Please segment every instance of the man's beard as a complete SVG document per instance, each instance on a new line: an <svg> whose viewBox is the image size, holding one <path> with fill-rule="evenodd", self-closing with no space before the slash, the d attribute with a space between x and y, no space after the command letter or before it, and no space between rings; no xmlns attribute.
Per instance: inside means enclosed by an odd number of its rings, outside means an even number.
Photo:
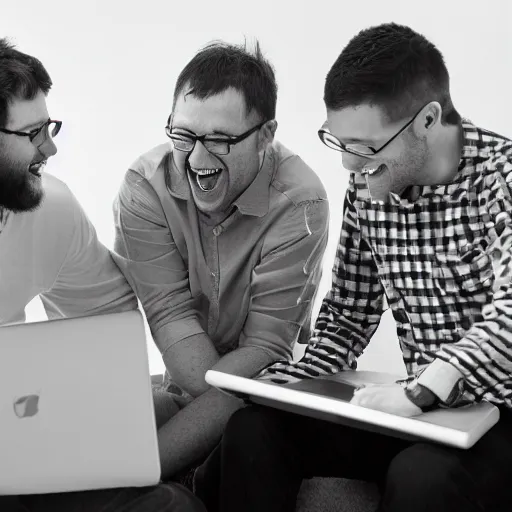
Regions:
<svg viewBox="0 0 512 512"><path fill-rule="evenodd" d="M11 160L7 160L0 156L0 206L16 213L26 212L35 210L40 206L44 194L40 177L33 176L28 170L28 166L15 162Z"/></svg>

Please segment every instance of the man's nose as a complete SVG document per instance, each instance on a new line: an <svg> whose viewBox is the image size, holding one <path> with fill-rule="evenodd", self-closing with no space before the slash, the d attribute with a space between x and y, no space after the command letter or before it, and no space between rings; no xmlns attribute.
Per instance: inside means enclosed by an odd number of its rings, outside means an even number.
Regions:
<svg viewBox="0 0 512 512"><path fill-rule="evenodd" d="M196 141L195 145L193 149L189 154L188 160L190 167L199 169L207 167L209 162L211 162L212 158L212 154L206 150L204 146L201 141Z"/></svg>
<svg viewBox="0 0 512 512"><path fill-rule="evenodd" d="M44 156L44 159L47 159L57 153L57 148L53 140L49 135L42 144L37 148L40 153Z"/></svg>

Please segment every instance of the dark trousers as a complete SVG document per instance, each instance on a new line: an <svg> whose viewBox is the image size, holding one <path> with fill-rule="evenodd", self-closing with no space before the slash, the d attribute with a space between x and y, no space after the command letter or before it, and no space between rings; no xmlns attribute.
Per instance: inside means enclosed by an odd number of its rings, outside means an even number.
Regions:
<svg viewBox="0 0 512 512"><path fill-rule="evenodd" d="M6 512L205 512L205 507L192 493L180 485L172 483L151 487L114 489L80 492L18 496L0 496L0 512Z"/></svg>
<svg viewBox="0 0 512 512"><path fill-rule="evenodd" d="M259 406L250 406L236 412L229 421L221 443L205 463L196 473L195 491L206 505L208 512L274 512L294 512L298 492L303 479L316 476L349 478L377 482L381 490L380 512L503 512L512 510L512 411L502 411L500 422L469 450L461 450L431 443L412 442Z"/></svg>

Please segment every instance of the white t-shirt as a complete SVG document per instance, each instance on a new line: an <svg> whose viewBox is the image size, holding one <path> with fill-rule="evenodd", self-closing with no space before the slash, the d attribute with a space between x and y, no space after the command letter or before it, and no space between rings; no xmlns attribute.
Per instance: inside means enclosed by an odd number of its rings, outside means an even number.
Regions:
<svg viewBox="0 0 512 512"><path fill-rule="evenodd" d="M4 210L0 225L0 325L25 322L25 306L39 294L49 319L118 312L137 308L137 301L129 285L112 259L109 250L99 242L94 228L74 196L65 184L53 176L46 174L42 177L45 194L42 204L36 211L16 214Z"/></svg>

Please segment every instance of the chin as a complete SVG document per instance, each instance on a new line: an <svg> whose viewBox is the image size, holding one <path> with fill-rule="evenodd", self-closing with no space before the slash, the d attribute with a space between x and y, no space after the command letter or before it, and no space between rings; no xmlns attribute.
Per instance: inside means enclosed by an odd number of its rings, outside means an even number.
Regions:
<svg viewBox="0 0 512 512"><path fill-rule="evenodd" d="M2 205L15 213L22 213L36 211L41 205L44 198L44 192L41 186L40 188L36 189L31 188L25 191L14 199L12 197Z"/></svg>
<svg viewBox="0 0 512 512"><path fill-rule="evenodd" d="M198 210L207 215L219 214L230 208L230 202L228 196L229 190L226 183L219 183L219 188L208 193L200 192L196 183L192 182L189 177L190 186L193 200Z"/></svg>
<svg viewBox="0 0 512 512"><path fill-rule="evenodd" d="M198 210L207 215L211 215L220 214L229 209L229 205L224 205L222 201L222 203L210 203L203 201L199 200L194 195L194 202Z"/></svg>

